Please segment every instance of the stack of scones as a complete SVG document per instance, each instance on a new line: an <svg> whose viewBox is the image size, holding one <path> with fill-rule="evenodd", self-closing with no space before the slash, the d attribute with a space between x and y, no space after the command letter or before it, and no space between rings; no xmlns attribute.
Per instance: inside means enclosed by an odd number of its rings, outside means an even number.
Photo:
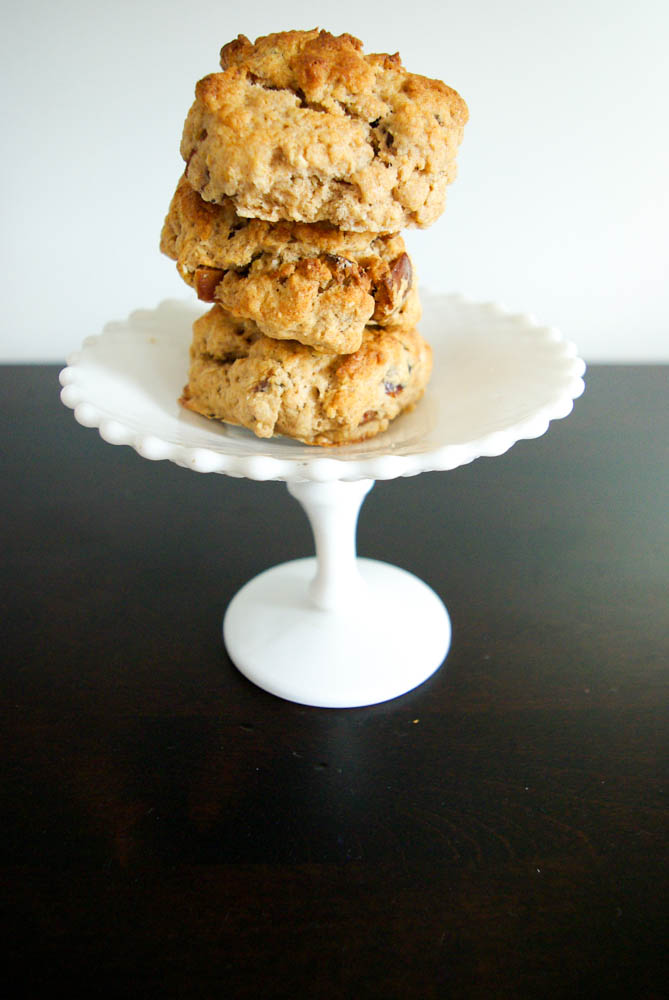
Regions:
<svg viewBox="0 0 669 1000"><path fill-rule="evenodd" d="M161 236L161 250L176 262L179 274L212 309L194 323L189 380L179 402L199 414L248 428L261 438L280 433L312 445L345 444L373 437L422 396L431 372L431 349L415 328L421 314L415 275L400 232L404 226L430 226L443 211L446 186L454 179L456 154L467 118L467 106L456 92L441 82L406 72L398 55L364 54L357 38L315 30L283 32L260 38L253 44L243 36L222 47L221 71L202 78L185 124L180 151L187 165L173 197Z"/></svg>

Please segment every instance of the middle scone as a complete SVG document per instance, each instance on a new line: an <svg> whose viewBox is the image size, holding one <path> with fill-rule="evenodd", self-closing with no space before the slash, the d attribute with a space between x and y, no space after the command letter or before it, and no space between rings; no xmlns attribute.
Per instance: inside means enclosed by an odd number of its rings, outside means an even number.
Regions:
<svg viewBox="0 0 669 1000"><path fill-rule="evenodd" d="M366 325L383 326L400 321L405 326L416 326L421 311L410 258L400 235L342 231L328 223L270 222L238 216L231 199L219 204L207 203L182 176L174 195L161 233L160 250L176 262L179 274L196 292L201 301L220 303L235 318L253 321L264 335L277 340L295 340L322 353L345 354L359 350Z"/></svg>

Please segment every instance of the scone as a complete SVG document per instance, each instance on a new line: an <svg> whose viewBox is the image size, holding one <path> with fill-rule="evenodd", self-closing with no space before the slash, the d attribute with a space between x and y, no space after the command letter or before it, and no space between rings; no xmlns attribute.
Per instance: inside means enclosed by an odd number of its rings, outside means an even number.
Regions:
<svg viewBox="0 0 669 1000"><path fill-rule="evenodd" d="M248 428L261 438L281 433L311 445L330 445L361 441L383 431L398 414L414 405L422 395L430 374L432 362L431 349L415 328L366 328L360 350L348 355L329 356L293 341L280 341L265 337L251 321L236 320L217 305L194 323L190 375L181 399L182 405L205 416Z"/></svg>
<svg viewBox="0 0 669 1000"><path fill-rule="evenodd" d="M274 221L285 219L305 222L328 221L344 230L396 233L405 226L427 227L437 219L444 207L446 188L456 175L456 154L468 116L466 104L455 91L440 81L406 72L398 55L363 54L361 41L347 34L336 36L318 30L277 32L251 43L243 34L221 49L221 71L207 76L196 85L196 97L185 124L181 145L188 181L208 201L220 203L230 196L239 215Z"/></svg>
<svg viewBox="0 0 669 1000"><path fill-rule="evenodd" d="M220 205L204 201L182 176L174 195L162 231L160 248L168 256L177 261L177 270L203 301L219 303L235 317L253 320L265 335L278 339L291 339L327 353L351 353L359 349L366 324L384 325L392 321L404 306L404 324L419 322L420 311L415 290L412 264L401 236L340 231L328 223L269 222L239 217L229 197Z"/></svg>

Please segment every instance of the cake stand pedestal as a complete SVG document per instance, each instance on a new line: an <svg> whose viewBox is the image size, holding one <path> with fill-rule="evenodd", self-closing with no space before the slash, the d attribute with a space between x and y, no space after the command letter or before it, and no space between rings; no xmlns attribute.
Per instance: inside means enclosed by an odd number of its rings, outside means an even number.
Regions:
<svg viewBox="0 0 669 1000"><path fill-rule="evenodd" d="M421 331L434 348L434 372L426 395L412 412L399 417L384 434L360 444L327 449L309 447L287 439L259 440L247 431L206 420L180 408L176 402L187 373L191 326L198 307L167 301L154 310L136 311L125 322L108 324L101 335L88 338L61 373L62 399L82 425L96 428L108 443L129 445L148 460L166 459L190 469L258 480L281 479L304 510L312 527L317 557L286 562L255 577L235 595L224 616L224 640L233 663L256 685L280 697L303 704L325 707L360 707L394 698L418 686L438 669L450 648L451 624L443 602L425 583L406 571L383 562L356 557L355 534L360 506L375 481L456 467L482 456L499 456L519 440L543 435L552 420L567 416L583 387L584 364L557 330L539 325L531 316L510 314L499 305L471 303L460 297L423 295Z"/></svg>
<svg viewBox="0 0 669 1000"><path fill-rule="evenodd" d="M316 545L316 558L294 560L265 571L245 585L230 603L224 619L224 640L231 658L241 672L263 689L292 701L323 707L350 707L373 704L402 695L425 681L442 663L450 645L451 623L442 601L425 583L406 571L380 561L356 558L355 531L360 506L374 483L370 479L349 483L288 483L289 492L301 503L310 521Z"/></svg>

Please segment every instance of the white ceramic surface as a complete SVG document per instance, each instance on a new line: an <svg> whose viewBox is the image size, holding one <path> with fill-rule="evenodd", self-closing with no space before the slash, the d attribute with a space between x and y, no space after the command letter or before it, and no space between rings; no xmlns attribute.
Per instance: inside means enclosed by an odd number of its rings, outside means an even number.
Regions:
<svg viewBox="0 0 669 1000"><path fill-rule="evenodd" d="M302 506L312 526L317 558L292 561L259 574L237 593L225 614L223 632L229 655L240 671L265 690L290 700L319 707L353 707L378 703L405 693L425 681L442 663L450 646L451 624L443 602L429 587L410 573L380 561L356 558L355 533L360 506L374 484L372 480L288 483L289 491Z"/></svg>
<svg viewBox="0 0 669 1000"><path fill-rule="evenodd" d="M395 698L420 685L442 665L450 645L451 629L449 617L441 600L425 583L403 569L374 560L357 559L362 587L356 590L356 600L334 612L317 608L309 598L309 589L317 573L316 559L290 561L259 574L235 595L224 617L224 640L230 656L240 671L256 685L287 700L318 707L345 708L369 705Z"/></svg>
<svg viewBox="0 0 669 1000"><path fill-rule="evenodd" d="M434 371L428 390L414 411L397 419L385 433L365 443L337 448L314 448L281 438L262 441L247 431L207 420L180 408L177 401L187 373L192 321L201 309L177 302L164 302L156 310L135 312L125 322L109 324L101 335L89 338L61 374L62 399L82 425L96 427L108 443L129 445L149 460L167 459L200 472L217 472L258 480L283 479L311 522L317 558L292 561L259 574L237 593L224 616L224 639L233 662L255 684L280 697L312 706L355 707L394 698L418 686L439 668L449 648L452 628L442 600L420 580L401 569L380 562L356 558L355 533L359 509L374 480L454 468L484 455L500 455L519 439L537 437L546 431L550 420L566 416L583 388L584 364L558 332L521 315L510 315L497 305L470 303L461 298L424 296L421 329L434 349Z"/></svg>
<svg viewBox="0 0 669 1000"><path fill-rule="evenodd" d="M576 356L576 349L555 330L538 324L530 316L509 314L497 305L471 303L458 296L423 296L421 331L434 349L434 371L425 395L413 411L398 418L385 433L361 444L332 448L315 448L284 438L261 440L248 431L208 420L181 408L177 401L187 376L192 320L204 310L190 304L168 301L153 310L136 311L126 321L109 324L101 335L88 338L61 373L62 399L82 425L96 428L108 443L129 445L147 459L167 459L200 472L221 472L257 480L314 481L384 479L454 468L478 457L499 455L520 439L541 436L551 420L566 416L583 388L584 363Z"/></svg>

